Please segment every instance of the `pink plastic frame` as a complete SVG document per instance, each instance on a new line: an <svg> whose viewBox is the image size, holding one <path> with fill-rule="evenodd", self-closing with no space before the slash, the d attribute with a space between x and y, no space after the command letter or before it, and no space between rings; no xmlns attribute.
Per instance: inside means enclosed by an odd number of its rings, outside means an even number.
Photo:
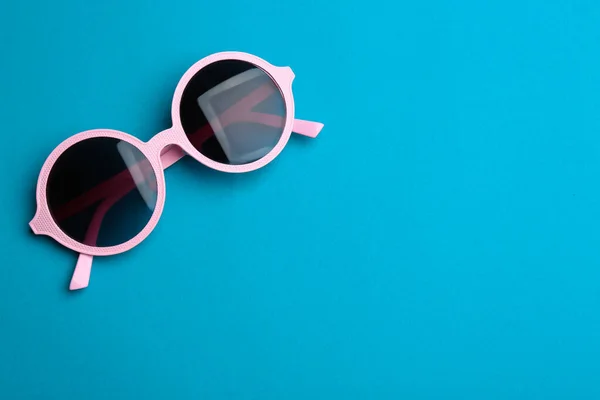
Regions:
<svg viewBox="0 0 600 400"><path fill-rule="evenodd" d="M294 103L291 85L295 76L290 67L276 67L257 57L246 53L236 52L222 52L207 57L197 62L186 72L177 85L172 103L171 115L174 126L159 133L147 142L143 142L131 135L118 131L106 129L91 130L77 134L67 139L54 149L45 162L39 175L36 194L37 208L35 215L29 225L35 234L49 236L64 246L81 254L70 285L71 290L87 287L90 273L93 256L109 256L130 250L139 244L153 231L163 211L165 200L165 180L163 171L184 156L189 155L208 167L224 172L237 173L249 172L264 166L273 160L280 153L287 143L293 131L308 137L316 137L323 127L321 123L294 119ZM46 186L49 174L55 162L68 148L81 141L98 137L111 137L127 142L139 149L149 161L154 171L157 181L157 202L152 217L142 231L125 243L109 247L94 247L77 242L64 233L55 222L49 210L46 195ZM264 70L273 80L282 94L286 109L286 118L281 138L274 148L264 157L256 161L242 165L233 165L218 163L201 154L191 143L182 127L179 113L181 100L184 89L195 74L207 65L219 61L232 59L246 61Z"/></svg>

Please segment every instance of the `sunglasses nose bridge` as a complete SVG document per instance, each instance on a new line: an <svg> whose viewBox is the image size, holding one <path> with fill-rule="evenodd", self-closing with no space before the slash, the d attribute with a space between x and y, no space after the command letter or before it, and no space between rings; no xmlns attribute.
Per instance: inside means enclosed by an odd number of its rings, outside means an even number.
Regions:
<svg viewBox="0 0 600 400"><path fill-rule="evenodd" d="M150 148L152 153L159 159L163 169L167 168L183 157L185 153L182 147L181 135L184 133L177 128L172 127L157 134L148 141L146 145Z"/></svg>
<svg viewBox="0 0 600 400"><path fill-rule="evenodd" d="M178 143L178 142L175 130L172 127L159 133L150 139L147 144L155 149L159 154L169 147Z"/></svg>

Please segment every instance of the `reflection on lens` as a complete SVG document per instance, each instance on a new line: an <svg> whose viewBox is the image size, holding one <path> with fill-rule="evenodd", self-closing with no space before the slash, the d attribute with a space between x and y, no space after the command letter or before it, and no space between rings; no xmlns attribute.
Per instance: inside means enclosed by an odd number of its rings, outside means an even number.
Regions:
<svg viewBox="0 0 600 400"><path fill-rule="evenodd" d="M47 198L48 206L54 220L61 230L77 242L96 247L107 247L125 243L142 231L151 218L157 202L157 180L152 166L139 149L128 143L115 138L102 137L85 140L77 143L65 151L54 164L48 178L47 187Z"/></svg>
<svg viewBox="0 0 600 400"><path fill-rule="evenodd" d="M268 74L261 69L247 62L238 60L226 60L213 63L200 70L190 81L184 91L180 107L180 115L183 128L189 140L198 151L207 157L220 163L237 165L250 163L267 155L276 145L283 134L286 112L284 100L279 89Z"/></svg>

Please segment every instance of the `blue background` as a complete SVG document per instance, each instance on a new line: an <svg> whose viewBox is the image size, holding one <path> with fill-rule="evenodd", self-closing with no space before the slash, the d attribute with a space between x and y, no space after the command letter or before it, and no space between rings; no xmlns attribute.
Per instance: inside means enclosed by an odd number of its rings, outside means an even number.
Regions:
<svg viewBox="0 0 600 400"><path fill-rule="evenodd" d="M0 399L600 399L600 248L598 177L600 173L600 3L592 0L402 1L158 1L64 1L3 2L0 8L0 65L3 181L0 192ZM170 99L178 79L193 62L222 49L252 52L275 64L292 66L297 76L294 87L298 118L322 121L326 126L317 140L295 137L275 162L258 172L241 175L220 174L187 159L166 171L168 197L160 225L144 243L128 253L95 261L90 288L73 294L66 290L77 256L47 238L33 236L26 226L35 209L35 181L46 155L66 137L88 128L111 127L146 139L169 126Z"/></svg>

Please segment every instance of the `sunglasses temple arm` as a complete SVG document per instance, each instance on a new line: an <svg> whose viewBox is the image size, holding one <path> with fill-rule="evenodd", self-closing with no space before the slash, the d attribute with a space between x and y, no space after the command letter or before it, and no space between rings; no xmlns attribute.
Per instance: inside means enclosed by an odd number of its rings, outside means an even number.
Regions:
<svg viewBox="0 0 600 400"><path fill-rule="evenodd" d="M174 164L178 161L185 156L185 152L182 149L175 145L172 145L164 150L161 155L161 161L163 169L166 169Z"/></svg>
<svg viewBox="0 0 600 400"><path fill-rule="evenodd" d="M316 138L324 126L324 124L317 122L295 119L293 125L293 132L298 134L312 138Z"/></svg>
<svg viewBox="0 0 600 400"><path fill-rule="evenodd" d="M250 112L237 119L230 122L230 123L243 122L252 122L273 127L280 127L283 121L283 117L275 115L256 112ZM317 122L295 119L293 122L293 132L311 138L316 138L324 126L324 124Z"/></svg>
<svg viewBox="0 0 600 400"><path fill-rule="evenodd" d="M88 228L86 235L85 243L92 244L96 243L99 231L104 217L110 208L122 197L130 190L125 188L127 191L123 190L122 192L104 200L96 210ZM69 290L76 290L88 287L91 272L91 268L93 260L93 256L85 254L80 254L70 283Z"/></svg>
<svg viewBox="0 0 600 400"><path fill-rule="evenodd" d="M251 111L255 107L266 99L274 92L273 88L268 85L263 85L236 103L221 115L221 119L230 123L243 122L254 122L278 128L282 126L283 117L281 116ZM295 119L293 122L293 132L307 137L316 138L324 126L324 124L317 122Z"/></svg>
<svg viewBox="0 0 600 400"><path fill-rule="evenodd" d="M93 256L85 254L80 254L70 283L69 290L75 290L82 289L88 286L91 272L91 268L93 260Z"/></svg>

